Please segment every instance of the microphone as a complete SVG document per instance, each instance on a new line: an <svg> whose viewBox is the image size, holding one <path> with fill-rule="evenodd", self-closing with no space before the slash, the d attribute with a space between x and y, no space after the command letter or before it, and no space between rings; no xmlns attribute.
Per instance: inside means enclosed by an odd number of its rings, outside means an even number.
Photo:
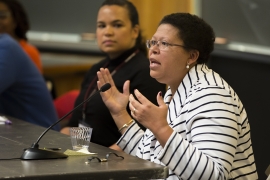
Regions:
<svg viewBox="0 0 270 180"><path fill-rule="evenodd" d="M75 110L85 103L87 102L94 96L100 92L104 92L111 88L111 85L108 83L106 83L97 91L91 96L90 96L85 100L69 112L53 124L46 129L40 136L37 140L38 141L34 142L30 148L24 149L24 151L21 157L22 160L33 160L48 159L52 159L67 158L68 156L63 153L49 150L45 149L39 149L39 144L38 144L42 137L54 126L64 119L69 115Z"/></svg>

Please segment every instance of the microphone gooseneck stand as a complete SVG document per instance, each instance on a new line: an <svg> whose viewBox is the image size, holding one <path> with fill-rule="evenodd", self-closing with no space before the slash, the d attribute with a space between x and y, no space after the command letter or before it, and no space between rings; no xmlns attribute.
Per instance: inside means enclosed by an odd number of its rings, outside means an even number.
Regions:
<svg viewBox="0 0 270 180"><path fill-rule="evenodd" d="M111 88L111 86L109 83L105 83L100 89L101 90L96 91L93 95L89 97L73 109L57 121L46 129L40 136L37 140L38 141L34 142L30 148L24 149L24 151L21 157L22 160L33 160L48 159L52 159L67 158L68 156L63 153L45 149L39 149L39 144L38 144L41 139L50 129L61 121L69 115L75 110L88 101L94 96L100 92L104 92Z"/></svg>

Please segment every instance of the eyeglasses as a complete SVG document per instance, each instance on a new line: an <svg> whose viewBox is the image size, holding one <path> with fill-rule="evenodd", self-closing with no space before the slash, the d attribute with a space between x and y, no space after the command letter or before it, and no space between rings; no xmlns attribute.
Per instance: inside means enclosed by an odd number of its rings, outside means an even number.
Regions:
<svg viewBox="0 0 270 180"><path fill-rule="evenodd" d="M147 40L146 43L147 48L149 49L154 46L157 45L161 51L162 50L167 49L168 46L177 46L185 48L187 48L187 47L182 45L176 44L172 44L165 41L148 40Z"/></svg>
<svg viewBox="0 0 270 180"><path fill-rule="evenodd" d="M11 13L7 11L0 11L0 19L5 19L11 15Z"/></svg>
<svg viewBox="0 0 270 180"><path fill-rule="evenodd" d="M87 164L90 164L88 163L95 159L99 162L107 162L111 154L112 156L112 154L115 155L116 159L117 158L125 159L124 158L123 156L119 156L118 154L111 152L109 152L106 156L105 158L100 158L95 156L91 157L88 158L88 162L84 162Z"/></svg>

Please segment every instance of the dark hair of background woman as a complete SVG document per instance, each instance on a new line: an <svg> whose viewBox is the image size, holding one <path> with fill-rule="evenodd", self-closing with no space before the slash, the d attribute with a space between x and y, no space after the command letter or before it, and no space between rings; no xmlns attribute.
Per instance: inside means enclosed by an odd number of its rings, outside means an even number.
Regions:
<svg viewBox="0 0 270 180"><path fill-rule="evenodd" d="M139 16L136 7L130 2L126 0L105 0L102 4L100 8L106 5L115 5L119 6L124 7L128 10L129 16L129 18L132 24L132 27L136 26L134 25L139 25ZM143 53L147 55L147 51L145 43L145 39L143 38L141 34L141 29L138 36L138 38L136 40L136 47L138 47Z"/></svg>
<svg viewBox="0 0 270 180"><path fill-rule="evenodd" d="M18 38L22 39L27 40L26 34L30 27L27 15L22 5L16 0L0 0L0 2L4 3L8 7L11 12L11 14L13 18L17 25L15 29L15 34Z"/></svg>
<svg viewBox="0 0 270 180"><path fill-rule="evenodd" d="M204 20L195 15L192 15L188 13L174 13L164 17L160 22L159 25L164 24L169 24L173 26L178 29L178 35L181 40L183 40L183 45L187 47L186 49L194 49L199 51L199 56L197 62L198 64L207 63L208 59L209 59L210 55L214 48L215 34L211 26L207 24Z"/></svg>

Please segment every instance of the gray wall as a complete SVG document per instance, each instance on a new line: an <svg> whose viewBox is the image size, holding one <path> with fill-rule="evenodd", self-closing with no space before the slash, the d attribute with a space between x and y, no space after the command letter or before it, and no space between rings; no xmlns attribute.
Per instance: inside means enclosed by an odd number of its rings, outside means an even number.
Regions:
<svg viewBox="0 0 270 180"><path fill-rule="evenodd" d="M19 0L23 5L28 14L30 20L31 26L31 30L36 31L54 32L65 33L74 33L79 34L83 33L88 32L94 33L96 26L96 20L98 9L103 1L104 0Z"/></svg>
<svg viewBox="0 0 270 180"><path fill-rule="evenodd" d="M234 41L253 44L266 46L270 46L270 25L269 21L270 13L269 9L270 7L270 0L202 0L201 15L214 29L217 36L226 38L230 41Z"/></svg>

